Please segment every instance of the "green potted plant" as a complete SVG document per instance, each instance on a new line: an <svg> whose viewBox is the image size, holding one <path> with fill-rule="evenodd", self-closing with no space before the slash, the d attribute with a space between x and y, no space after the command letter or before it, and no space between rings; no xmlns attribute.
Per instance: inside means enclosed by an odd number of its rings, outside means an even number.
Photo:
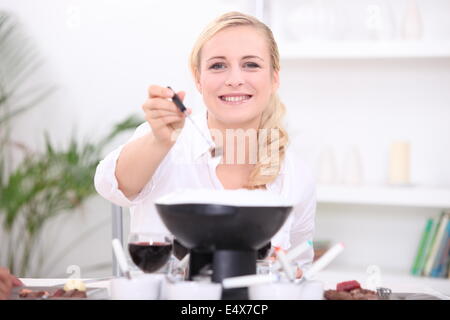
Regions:
<svg viewBox="0 0 450 320"><path fill-rule="evenodd" d="M42 84L25 93L21 91L25 81L30 81L38 68L42 65L42 61L22 35L19 24L10 14L0 11L0 233L0 265L5 265L15 274L21 277L31 276L40 276L38 269L32 270L31 263L40 253L37 249L39 239L42 235L43 227L56 216L76 211L87 199L95 194L93 182L96 166L101 159L105 146L121 132L135 128L142 120L135 116L131 116L113 127L111 131L99 141L80 143L73 137L67 147L57 148L46 133L44 152L31 152L25 145L11 139L10 128L15 117L44 102L55 91L55 87ZM14 148L22 150L23 157L20 163L12 165L10 154ZM37 261L42 261L42 257L37 257Z"/></svg>

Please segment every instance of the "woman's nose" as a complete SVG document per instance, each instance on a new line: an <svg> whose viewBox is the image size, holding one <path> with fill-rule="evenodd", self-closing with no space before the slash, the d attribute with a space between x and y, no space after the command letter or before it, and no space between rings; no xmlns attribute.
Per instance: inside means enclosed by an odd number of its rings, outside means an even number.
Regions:
<svg viewBox="0 0 450 320"><path fill-rule="evenodd" d="M238 69L238 70L235 69L230 71L226 80L225 84L228 86L237 87L243 84L244 82L243 76L241 70Z"/></svg>

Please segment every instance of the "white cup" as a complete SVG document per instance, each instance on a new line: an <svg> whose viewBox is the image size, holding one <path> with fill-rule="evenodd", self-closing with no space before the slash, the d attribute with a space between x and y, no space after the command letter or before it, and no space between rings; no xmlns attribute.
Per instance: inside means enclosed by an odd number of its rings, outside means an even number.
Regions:
<svg viewBox="0 0 450 320"><path fill-rule="evenodd" d="M218 283L207 282L185 281L181 281L173 283L166 281L164 288L164 295L166 299L171 300L220 300L222 291L222 285Z"/></svg>
<svg viewBox="0 0 450 320"><path fill-rule="evenodd" d="M352 146L347 152L343 164L341 182L347 185L361 185L363 182L363 171L362 160L360 152L358 146Z"/></svg>
<svg viewBox="0 0 450 320"><path fill-rule="evenodd" d="M164 274L144 274L136 277L134 277L130 280L126 278L118 278L111 280L111 298L114 300L156 300L160 298L160 294L162 283L164 280Z"/></svg>
<svg viewBox="0 0 450 320"><path fill-rule="evenodd" d="M276 282L278 283L273 283L253 285L248 288L249 296L250 300L297 300L301 299L301 288L298 284L287 282Z"/></svg>
<svg viewBox="0 0 450 320"><path fill-rule="evenodd" d="M304 300L323 300L324 292L324 286L323 282L316 280L309 280L301 284L301 299Z"/></svg>

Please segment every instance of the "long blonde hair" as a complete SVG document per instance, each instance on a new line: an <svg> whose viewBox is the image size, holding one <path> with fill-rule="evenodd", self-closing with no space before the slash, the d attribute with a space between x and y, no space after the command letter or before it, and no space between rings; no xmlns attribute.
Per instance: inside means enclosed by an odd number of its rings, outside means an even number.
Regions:
<svg viewBox="0 0 450 320"><path fill-rule="evenodd" d="M285 153L288 142L288 135L282 124L282 120L286 110L284 105L280 100L278 94L274 94L271 98L269 104L262 114L259 130L260 133L262 128L266 132L276 132L276 135L268 134L266 139L258 139L258 151L263 150L270 151L270 153L265 152L264 155L260 152L256 163L250 175L246 188L251 189L265 188L267 184L275 180L280 172L281 164L285 157ZM254 17L238 12L230 12L222 15L217 18L206 27L197 40L191 52L190 59L190 68L195 80L199 79L200 72L201 50L206 42L210 40L218 32L226 28L238 26L252 26L263 33L267 41L270 52L272 72L280 70L280 61L278 47L276 43L272 32L269 27Z"/></svg>

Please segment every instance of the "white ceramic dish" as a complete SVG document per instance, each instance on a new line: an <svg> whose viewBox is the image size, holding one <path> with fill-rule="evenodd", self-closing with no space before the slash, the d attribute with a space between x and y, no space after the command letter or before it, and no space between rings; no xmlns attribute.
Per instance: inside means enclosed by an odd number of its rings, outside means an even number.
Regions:
<svg viewBox="0 0 450 320"><path fill-rule="evenodd" d="M161 290L164 279L164 275L160 274L145 274L135 277L130 280L126 278L116 278L111 281L111 298L114 300L155 300L160 299Z"/></svg>
<svg viewBox="0 0 450 320"><path fill-rule="evenodd" d="M248 288L249 298L251 300L301 300L301 286L297 284L288 282L276 282L278 283L273 283L253 285Z"/></svg>
<svg viewBox="0 0 450 320"><path fill-rule="evenodd" d="M167 281L164 286L164 295L167 300L217 300L221 299L222 289L222 285L218 283L205 282L185 281L182 281L173 283Z"/></svg>

